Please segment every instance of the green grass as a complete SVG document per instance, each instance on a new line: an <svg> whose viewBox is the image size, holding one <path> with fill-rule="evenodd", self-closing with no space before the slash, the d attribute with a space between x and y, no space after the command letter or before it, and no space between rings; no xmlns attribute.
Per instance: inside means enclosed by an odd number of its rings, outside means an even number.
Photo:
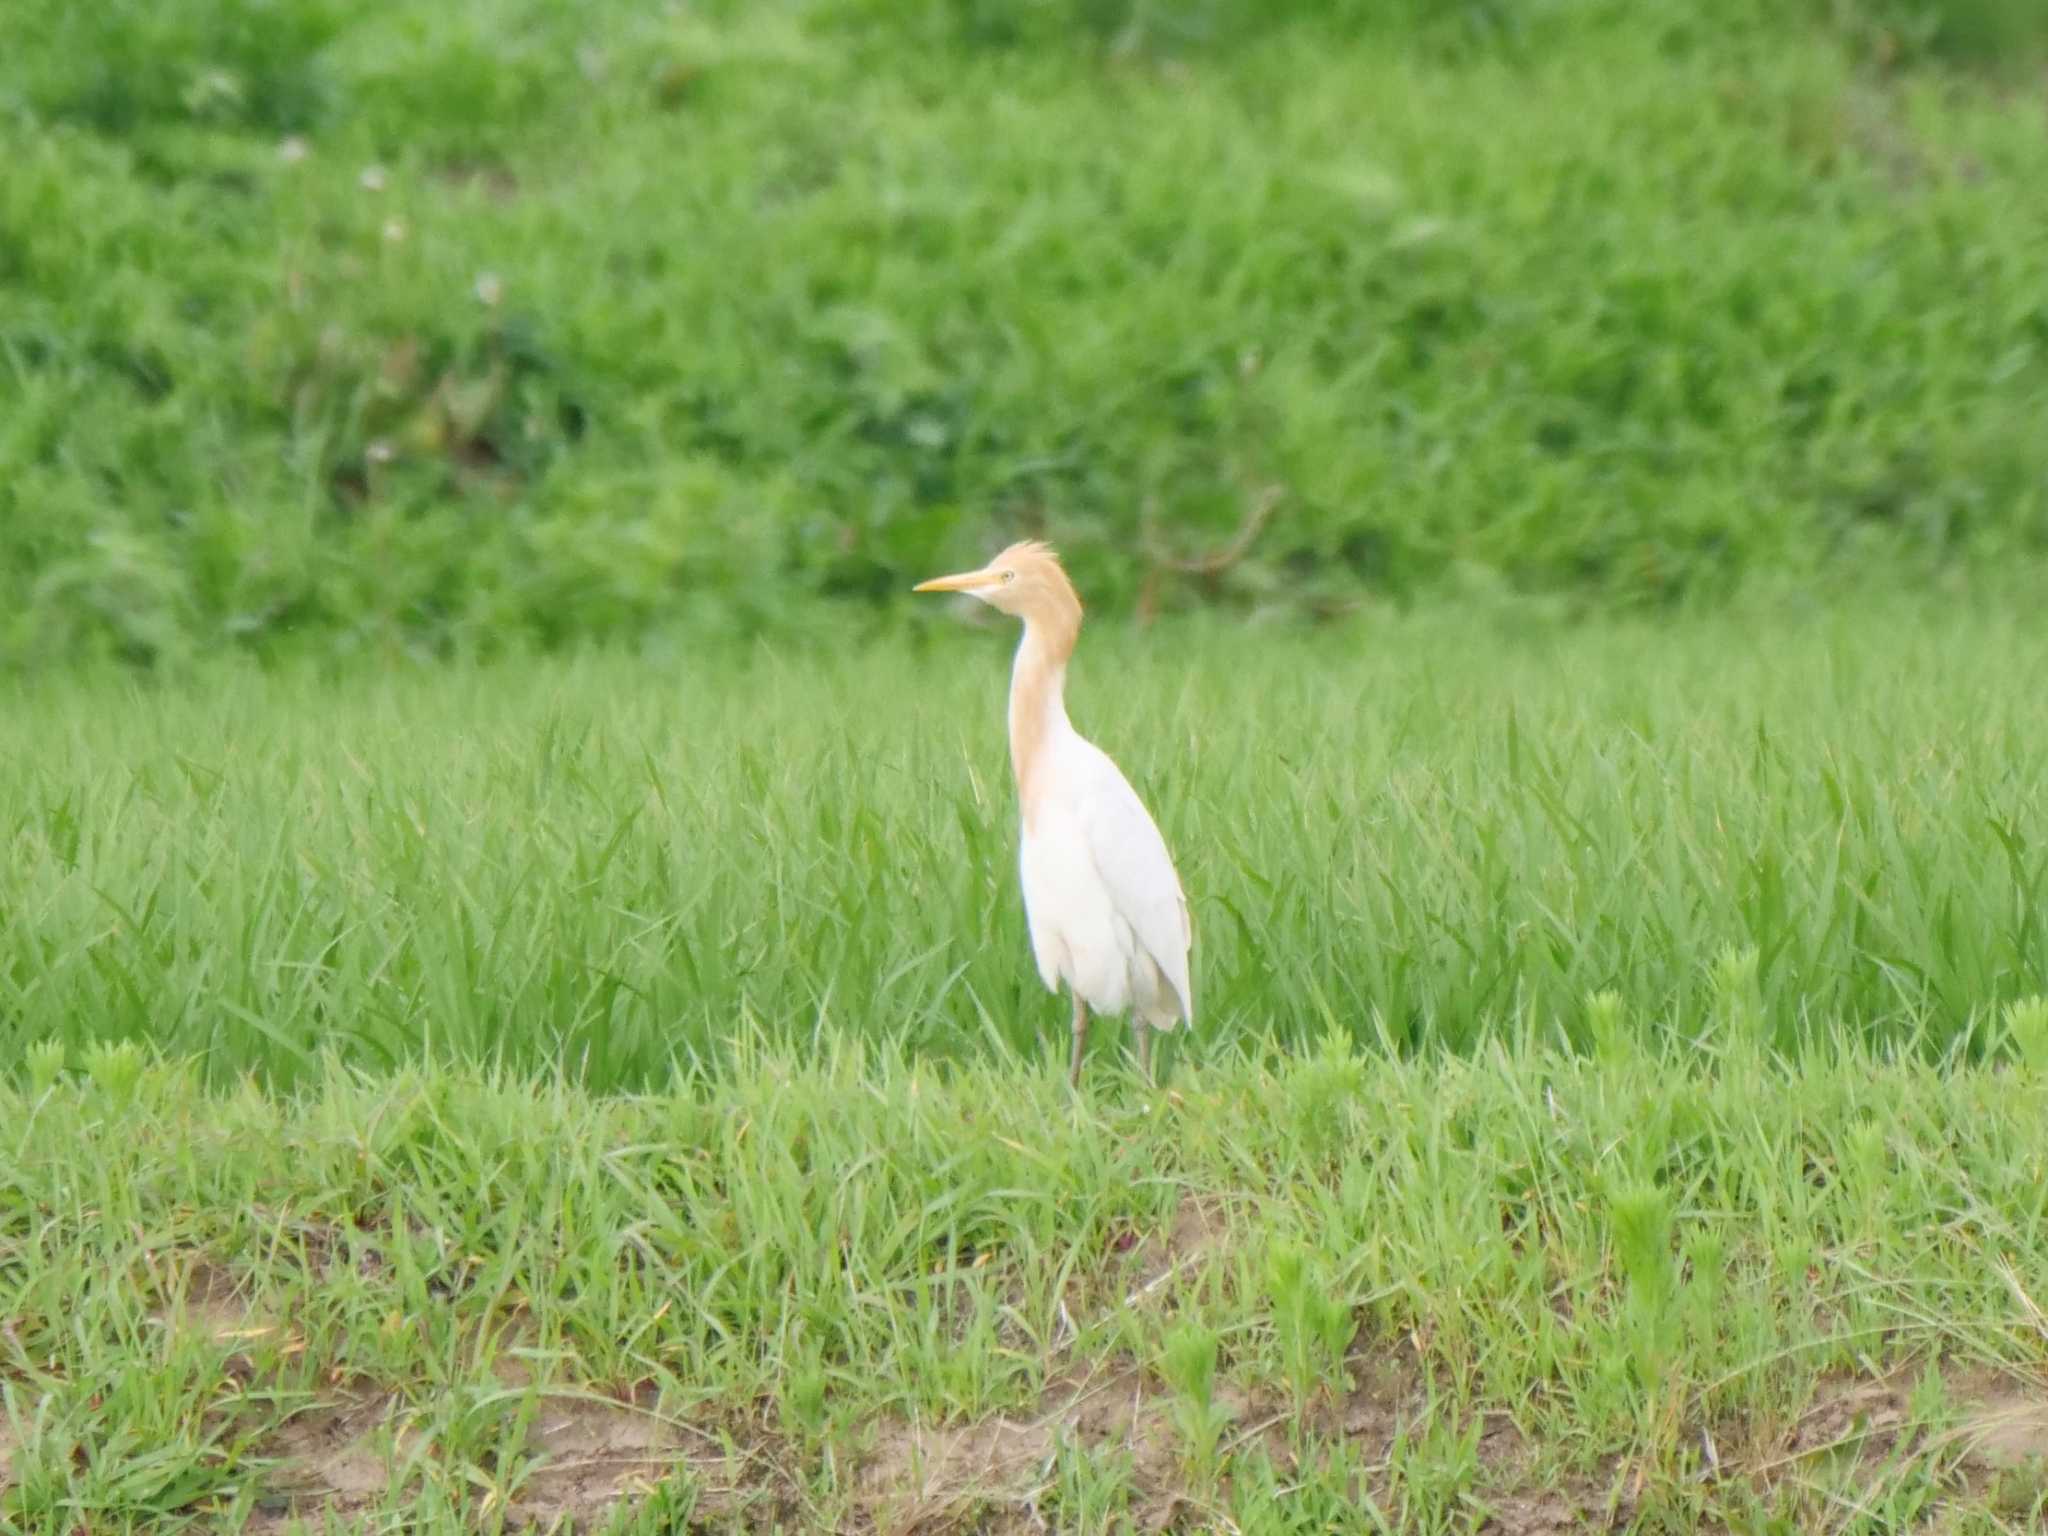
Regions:
<svg viewBox="0 0 2048 1536"><path fill-rule="evenodd" d="M1720 599L1761 572L2038 570L2048 541L2048 314L2039 291L2048 137L2029 75L2048 48L2048 14L2024 0L1420 4L770 3L662 8L477 0L439 6L33 0L11 13L0 91L0 663L43 666L101 654L160 663L227 648L517 647L607 636L801 628L820 599L885 604L917 573L1043 525L1068 545L1099 604L1332 612L1372 595L1531 588L1614 609ZM1286 494L1245 557L1220 576L1188 576L1175 563L1220 547L1270 487Z"/></svg>
<svg viewBox="0 0 2048 1536"><path fill-rule="evenodd" d="M0 764L0 1044L142 1039L200 1060L217 1083L251 1070L288 1084L326 1050L367 1068L431 1057L571 1072L591 1088L646 1087L752 1029L784 1043L851 1034L938 1056L1056 1048L1062 1014L1031 970L1017 889L1013 800L1001 735L1010 628L961 629L936 608L911 640L848 652L698 651L319 676L224 666L173 688L106 680L15 689L5 705L15 746ZM1586 998L1614 992L1633 1032L1688 1041L1752 1033L1787 1048L1815 1030L1975 1055L2001 1005L2048 988L2045 640L2033 622L1901 600L1835 615L1784 610L1666 627L1388 618L1320 638L1245 639L1205 625L1088 630L1069 697L1077 722L1120 760L1155 810L1179 863L1197 927L1195 1053L1241 1039L1292 1049L1332 1028L1407 1053L1532 1032L1587 1040Z"/></svg>
<svg viewBox="0 0 2048 1536"><path fill-rule="evenodd" d="M0 912L0 1454L0 1518L21 1531L1009 1529L1471 1532L1490 1514L1513 1533L1608 1519L1637 1532L2021 1531L2043 1517L2048 1261L2043 636L2031 618L1894 597L1854 610L1785 605L1675 624L1556 624L1520 605L1258 638L1203 622L1089 629L1069 701L1157 807L1195 907L1197 1025L1160 1092L1138 1082L1106 1029L1078 1098L1064 1085L1063 1012L1030 971L999 722L1010 631L956 624L943 606L896 639L834 651L676 650L464 666L207 667L172 685L121 673L8 688Z"/></svg>
<svg viewBox="0 0 2048 1536"><path fill-rule="evenodd" d="M1055 1528L1467 1532L1491 1509L1512 1532L1616 1514L1617 1529L1785 1531L2022 1531L2043 1515L2038 1456L2048 1244L2041 1071L1966 1072L1886 1057L1834 1031L1785 1056L1620 1038L1591 1056L1534 1037L1466 1059L1359 1054L1335 1037L1268 1069L1235 1052L1186 1069L1163 1099L1117 1072L1074 1101L1056 1064L1010 1059L943 1070L845 1037L801 1054L753 1044L731 1071L658 1097L591 1098L570 1086L443 1071L362 1077L329 1067L291 1098L206 1091L197 1073L116 1048L0 1088L0 1276L7 1317L0 1374L10 1530L276 1530L295 1507L307 1530L472 1531L576 1517L582 1530L751 1529L1015 1529L1031 1511Z"/></svg>

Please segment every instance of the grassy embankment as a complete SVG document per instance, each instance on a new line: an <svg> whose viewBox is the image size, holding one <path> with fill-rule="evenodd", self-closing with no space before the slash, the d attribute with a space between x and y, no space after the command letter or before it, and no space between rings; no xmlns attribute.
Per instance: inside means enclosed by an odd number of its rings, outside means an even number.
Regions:
<svg viewBox="0 0 2048 1536"><path fill-rule="evenodd" d="M587 5L154 0L148 4L15 6L0 96L0 665L108 654L168 664L219 650L473 648L646 632L797 631L893 603L911 576L1043 523L1070 549L1096 603L1325 614L1365 602L1510 590L1582 607L1655 609L1716 600L1763 575L1905 581L2040 567L2048 541L2048 316L2038 279L2048 247L2048 142L2037 81L2048 15L2026 0L1407 5L1219 0L1177 8L1086 3ZM1190 577L1173 563L1218 549L1275 487L1279 511L1226 574Z"/></svg>

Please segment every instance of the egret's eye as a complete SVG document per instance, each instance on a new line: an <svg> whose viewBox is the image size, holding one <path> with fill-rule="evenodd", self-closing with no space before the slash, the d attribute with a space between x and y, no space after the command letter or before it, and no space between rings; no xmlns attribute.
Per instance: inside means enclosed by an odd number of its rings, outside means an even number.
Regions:
<svg viewBox="0 0 2048 1536"><path fill-rule="evenodd" d="M1014 581L1016 574L1014 570L1006 570L1001 573L1001 581L1006 584Z"/></svg>

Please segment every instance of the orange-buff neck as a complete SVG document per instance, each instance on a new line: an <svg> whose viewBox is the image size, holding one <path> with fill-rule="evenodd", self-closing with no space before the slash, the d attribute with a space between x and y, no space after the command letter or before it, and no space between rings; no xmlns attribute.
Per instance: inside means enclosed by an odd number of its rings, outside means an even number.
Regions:
<svg viewBox="0 0 2048 1536"><path fill-rule="evenodd" d="M1044 762L1047 745L1059 731L1070 729L1063 698L1066 665L1076 646L1081 620L1080 603L1069 592L1051 595L1024 615L1024 633L1014 661L1008 713L1009 743L1023 817L1028 826L1033 820L1045 788Z"/></svg>

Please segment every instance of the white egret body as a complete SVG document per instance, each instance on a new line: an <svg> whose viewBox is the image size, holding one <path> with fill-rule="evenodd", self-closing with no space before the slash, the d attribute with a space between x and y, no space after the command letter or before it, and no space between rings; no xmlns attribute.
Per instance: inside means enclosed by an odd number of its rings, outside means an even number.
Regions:
<svg viewBox="0 0 2048 1536"><path fill-rule="evenodd" d="M1069 1075L1078 1084L1089 1010L1110 1015L1130 1012L1141 1064L1149 1074L1149 1029L1170 1029L1193 1018L1188 959L1192 936L1187 905L1163 837L1136 793L1111 759L1074 729L1065 710L1062 685L1081 625L1081 603L1052 550L1036 542L1014 544L981 570L926 581L914 590L964 592L1023 620L1024 630L1013 668L1007 723L1021 815L1020 875L1036 967L1049 991L1066 987L1073 999L1073 1040Z"/></svg>

